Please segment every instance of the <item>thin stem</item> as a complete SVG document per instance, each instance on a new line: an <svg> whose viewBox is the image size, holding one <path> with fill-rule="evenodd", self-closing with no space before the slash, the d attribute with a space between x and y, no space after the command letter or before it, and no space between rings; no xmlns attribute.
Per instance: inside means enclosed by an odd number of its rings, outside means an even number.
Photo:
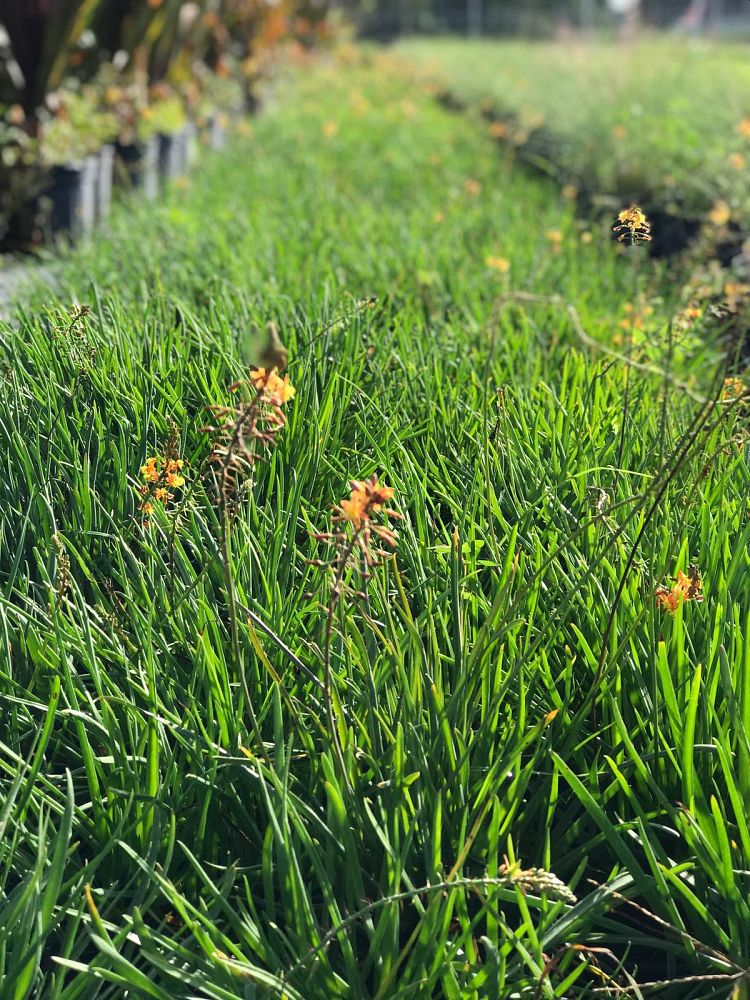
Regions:
<svg viewBox="0 0 750 1000"><path fill-rule="evenodd" d="M340 597L343 578L349 560L359 539L362 529L358 527L338 560L335 579L331 591L327 614L324 644L324 671L323 694L330 731L335 753L342 777L349 792L353 791L347 772L341 744L334 716L332 698L331 646L333 629L333 619Z"/></svg>

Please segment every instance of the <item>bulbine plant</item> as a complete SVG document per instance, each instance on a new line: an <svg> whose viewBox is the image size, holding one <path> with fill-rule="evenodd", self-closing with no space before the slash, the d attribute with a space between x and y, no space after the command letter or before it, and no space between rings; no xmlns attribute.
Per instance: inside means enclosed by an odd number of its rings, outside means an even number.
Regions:
<svg viewBox="0 0 750 1000"><path fill-rule="evenodd" d="M349 784L338 727L333 708L334 688L331 665L331 651L334 618L341 599L346 594L366 601L368 580L375 568L392 555L397 543L397 537L387 523L379 523L374 519L378 515L385 519L399 519L403 516L385 506L394 496L394 489L379 483L378 475L373 474L368 480L351 480L349 499L342 499L334 508L333 531L313 533L315 539L329 544L333 550L330 560L314 560L313 564L329 569L331 577L327 609L323 655L324 675L324 697L331 737L343 779ZM356 574L360 586L355 589L352 584L352 574Z"/></svg>
<svg viewBox="0 0 750 1000"><path fill-rule="evenodd" d="M172 424L169 437L163 449L163 454L149 457L140 470L143 481L140 491L139 509L148 517L160 506L164 509L174 498L175 494L171 491L181 488L185 483L185 477L183 473L184 462L179 456L179 431L176 424Z"/></svg>
<svg viewBox="0 0 750 1000"><path fill-rule="evenodd" d="M248 379L236 382L229 389L239 397L232 405L211 405L207 407L216 422L202 429L214 437L207 463L213 470L216 499L220 518L221 550L230 620L233 655L238 670L241 662L237 600L232 570L230 528L243 495L251 488L253 471L256 463L263 460L268 449L274 446L278 435L287 423L283 408L294 396L296 391L286 375L280 375L278 369L253 368ZM241 670L243 687L256 736L260 736L245 676Z"/></svg>
<svg viewBox="0 0 750 1000"><path fill-rule="evenodd" d="M208 461L214 468L222 523L235 514L241 494L255 463L264 459L264 451L275 443L276 437L286 424L283 408L295 395L295 390L289 381L288 374L282 377L276 369L257 368L252 371L248 380L234 383L229 391L245 394L245 398L230 406L212 405L208 407L217 423L202 429L214 435L213 445Z"/></svg>

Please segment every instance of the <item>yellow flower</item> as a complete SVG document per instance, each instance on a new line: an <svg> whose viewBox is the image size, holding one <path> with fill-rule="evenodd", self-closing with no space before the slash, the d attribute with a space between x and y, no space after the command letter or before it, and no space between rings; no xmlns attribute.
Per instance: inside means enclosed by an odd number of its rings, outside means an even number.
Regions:
<svg viewBox="0 0 750 1000"><path fill-rule="evenodd" d="M560 252L563 239L562 230L556 229L546 230L545 237L549 243L553 254L557 254Z"/></svg>
<svg viewBox="0 0 750 1000"><path fill-rule="evenodd" d="M621 124L616 124L612 129L612 133L613 137L617 140L622 140L626 137L627 133L627 129Z"/></svg>
<svg viewBox="0 0 750 1000"><path fill-rule="evenodd" d="M140 470L145 483L138 489L142 498L139 503L139 509L147 514L152 512L154 508L154 501L166 504L174 497L166 487L181 487L185 482L185 477L179 472L184 466L184 461L180 459L157 456L149 457ZM176 439L173 434L167 453L175 454Z"/></svg>
<svg viewBox="0 0 750 1000"><path fill-rule="evenodd" d="M323 133L326 138L330 138L336 135L338 131L338 123L334 121L329 121L324 124L323 129Z"/></svg>
<svg viewBox="0 0 750 1000"><path fill-rule="evenodd" d="M737 124L736 129L737 133L744 138L750 138L750 117L745 117Z"/></svg>
<svg viewBox="0 0 750 1000"><path fill-rule="evenodd" d="M743 169L745 165L745 158L740 152L734 152L729 155L728 160L729 164L734 170L739 171Z"/></svg>
<svg viewBox="0 0 750 1000"><path fill-rule="evenodd" d="M511 265L507 258L500 256L488 256L486 259L486 265L491 269L496 270L502 274L508 273Z"/></svg>
<svg viewBox="0 0 750 1000"><path fill-rule="evenodd" d="M564 199L571 200L576 200L578 193L578 189L575 185L571 184L566 184L562 187L561 192Z"/></svg>
<svg viewBox="0 0 750 1000"><path fill-rule="evenodd" d="M439 211L433 215L433 222L438 225L444 221L444 213Z"/></svg>
<svg viewBox="0 0 750 1000"><path fill-rule="evenodd" d="M593 236L591 232L586 230L581 233L580 239L582 243L587 244L591 244L593 241Z"/></svg>
<svg viewBox="0 0 750 1000"><path fill-rule="evenodd" d="M638 206L633 205L629 208L622 210L618 215L619 224L614 225L614 231L618 236L618 240L627 241L632 245L636 245L641 242L651 240L650 226L645 215Z"/></svg>
<svg viewBox="0 0 750 1000"><path fill-rule="evenodd" d="M709 218L712 224L719 227L726 225L729 221L731 216L731 211L729 206L725 201L719 200L713 206L709 214Z"/></svg>
<svg viewBox="0 0 750 1000"><path fill-rule="evenodd" d="M481 191L481 183L477 180L473 178L468 178L464 184L464 188L467 194L473 197L475 197L479 195Z"/></svg>
<svg viewBox="0 0 750 1000"><path fill-rule="evenodd" d="M141 468L140 470L145 481L150 482L156 482L159 478L159 472L156 467L157 459L156 457L150 457Z"/></svg>
<svg viewBox="0 0 750 1000"><path fill-rule="evenodd" d="M492 137L499 140L506 139L509 134L509 128L505 123L498 121L490 123L489 132Z"/></svg>
<svg viewBox="0 0 750 1000"><path fill-rule="evenodd" d="M732 400L737 398L745 392L745 385L742 379L738 377L729 377L724 380L722 394L722 399L727 400Z"/></svg>

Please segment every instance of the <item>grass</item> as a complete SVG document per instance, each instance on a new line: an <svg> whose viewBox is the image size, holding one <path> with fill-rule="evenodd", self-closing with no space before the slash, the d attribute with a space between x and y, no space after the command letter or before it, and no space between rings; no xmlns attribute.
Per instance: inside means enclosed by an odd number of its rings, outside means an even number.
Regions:
<svg viewBox="0 0 750 1000"><path fill-rule="evenodd" d="M737 220L746 226L750 211L744 179L750 147L750 103L747 97L750 78L744 46L701 40L647 36L636 43L570 40L565 43L533 43L513 40L464 42L453 39L414 39L399 44L398 51L428 68L431 75L454 95L509 122L508 137L520 147L531 142L539 161L549 158L548 168L560 173L565 181L598 194L649 201L690 214L703 215L719 200L728 204Z"/></svg>
<svg viewBox="0 0 750 1000"><path fill-rule="evenodd" d="M363 64L314 69L285 83L275 107L159 206L122 205L108 234L64 259L54 302L43 288L30 294L1 332L0 623L1 647L0 996L73 998L592 997L612 983L667 981L664 997L727 997L750 964L748 896L750 762L749 493L744 402L716 400L724 373L716 335L682 334L672 320L685 303L673 275L595 231L589 243L555 186L527 176L468 120L448 113L407 81L389 57L373 55ZM291 353L289 418L224 532L210 475L206 405L228 405L257 348L253 330L273 319ZM314 533L331 527L331 507L373 471L395 490L398 548L370 577L366 601L344 594L334 608L326 685L330 583ZM187 482L146 527L138 507L141 465L163 451L174 426ZM678 602L674 615L660 608L655 592L696 563L706 599ZM72 300L92 309L71 326Z"/></svg>

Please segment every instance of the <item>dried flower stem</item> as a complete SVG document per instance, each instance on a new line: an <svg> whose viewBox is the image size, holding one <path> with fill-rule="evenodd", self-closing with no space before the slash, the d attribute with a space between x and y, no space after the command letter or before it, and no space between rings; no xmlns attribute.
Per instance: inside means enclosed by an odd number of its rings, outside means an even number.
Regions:
<svg viewBox="0 0 750 1000"><path fill-rule="evenodd" d="M350 498L341 500L335 508L334 523L338 526L331 532L314 534L315 539L328 542L337 550L333 563L333 580L329 594L324 641L323 660L324 677L323 694L330 733L336 759L348 791L352 790L347 771L333 707L334 684L331 663L331 652L334 617L344 589L346 572L356 551L361 555L363 588L354 595L367 601L366 583L373 568L390 554L385 551L372 549L373 535L393 549L396 544L396 536L389 527L373 522L372 515L382 511L384 517L400 518L399 514L383 507L393 497L394 489L379 485L377 476L363 481L352 480ZM317 560L316 565L332 565Z"/></svg>
<svg viewBox="0 0 750 1000"><path fill-rule="evenodd" d="M251 473L256 462L261 460L260 447L273 447L277 435L287 423L281 408L296 394L287 377L281 378L275 368L270 371L261 368L252 370L249 381L237 383L231 387L232 391L248 386L251 390L250 398L233 406L214 405L207 407L217 421L215 426L203 428L214 435L213 445L206 462L215 466L220 527L220 549L227 599L233 657L239 673L255 737L262 747L261 736L242 662L239 632L239 615L231 561L230 525L240 498L241 481Z"/></svg>

